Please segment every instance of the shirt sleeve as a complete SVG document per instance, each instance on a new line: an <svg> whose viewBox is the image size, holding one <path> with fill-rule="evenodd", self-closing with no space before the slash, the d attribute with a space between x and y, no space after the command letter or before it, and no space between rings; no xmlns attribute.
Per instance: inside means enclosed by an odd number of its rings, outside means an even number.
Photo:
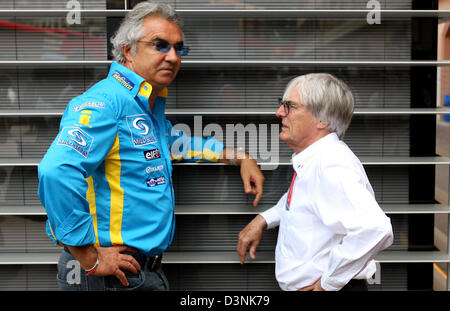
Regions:
<svg viewBox="0 0 450 311"><path fill-rule="evenodd" d="M180 130L173 127L170 121L166 120L166 130L169 135L169 147L172 161L195 162L218 162L222 153L224 147L223 143L212 137L206 137L208 138L191 136Z"/></svg>
<svg viewBox="0 0 450 311"><path fill-rule="evenodd" d="M282 209L283 209L286 203L286 199L288 194L287 191L281 198L276 205L269 209L259 214L265 219L265 220L267 224L267 229L271 229L276 227L279 226L280 222Z"/></svg>
<svg viewBox="0 0 450 311"><path fill-rule="evenodd" d="M76 246L90 245L96 243L96 238L93 226L93 217L90 213L89 204L87 197L88 183L87 179L103 161L112 147L117 135L117 126L115 114L105 100L100 101L96 98L89 98L83 96L73 99L69 104L61 120L59 132L44 156L38 167L38 175L39 179L38 194L41 202L45 208L48 217L47 224L47 234L55 243Z"/></svg>
<svg viewBox="0 0 450 311"><path fill-rule="evenodd" d="M329 229L342 236L342 242L334 247L330 252L328 264L322 275L321 282L322 287L328 291L339 290L361 271L378 253L392 244L393 240L392 226L390 220L383 212L376 201L371 187L362 168L358 168L356 164L328 164L322 166L318 174L321 181L316 190L317 196L316 200L315 211Z"/></svg>

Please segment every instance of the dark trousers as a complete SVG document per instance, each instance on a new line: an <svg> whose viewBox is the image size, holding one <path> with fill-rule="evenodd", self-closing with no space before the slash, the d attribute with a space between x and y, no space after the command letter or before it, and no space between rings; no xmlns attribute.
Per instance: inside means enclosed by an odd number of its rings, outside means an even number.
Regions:
<svg viewBox="0 0 450 311"><path fill-rule="evenodd" d="M117 277L113 276L99 277L92 275L87 275L78 262L68 250L66 247L59 258L57 269L58 269L57 278L59 289L63 291L119 291L138 290L161 291L169 290L169 284L162 269L161 260L156 261L156 264L150 263L147 256L131 253L127 253L134 257L141 265L141 269L136 275L126 270L122 270L124 273L130 285L127 287L123 286Z"/></svg>
<svg viewBox="0 0 450 311"><path fill-rule="evenodd" d="M367 281L363 279L353 279L343 287L340 291L368 291L368 288Z"/></svg>

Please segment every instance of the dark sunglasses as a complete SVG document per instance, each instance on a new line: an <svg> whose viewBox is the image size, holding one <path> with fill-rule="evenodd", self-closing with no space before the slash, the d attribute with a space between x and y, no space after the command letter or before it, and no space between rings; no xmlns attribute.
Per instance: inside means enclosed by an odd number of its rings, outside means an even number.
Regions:
<svg viewBox="0 0 450 311"><path fill-rule="evenodd" d="M289 101L283 101L282 98L279 98L278 101L279 102L279 106L283 106L284 112L286 115L289 114L290 110L291 107L295 106L295 104Z"/></svg>
<svg viewBox="0 0 450 311"><path fill-rule="evenodd" d="M162 53L168 53L170 50L172 46L170 43L162 39L156 39L152 41L144 41L140 40L137 42L140 42L148 44L155 46L156 50ZM173 45L174 48L177 55L181 56L185 56L189 54L190 49L188 46L184 46L183 42L181 42Z"/></svg>

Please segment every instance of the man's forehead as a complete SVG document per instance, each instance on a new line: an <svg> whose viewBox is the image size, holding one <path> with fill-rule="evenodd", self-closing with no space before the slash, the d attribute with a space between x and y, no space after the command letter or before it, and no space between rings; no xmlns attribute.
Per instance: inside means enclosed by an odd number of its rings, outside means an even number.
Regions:
<svg viewBox="0 0 450 311"><path fill-rule="evenodd" d="M144 38L150 41L157 40L163 40L168 42L171 44L182 43L184 39L180 38L176 38L174 41L173 37L171 38L162 34L154 33L156 34L149 34L143 37Z"/></svg>
<svg viewBox="0 0 450 311"><path fill-rule="evenodd" d="M298 103L300 100L300 96L298 91L299 87L299 84L295 84L297 85L294 85L286 95L286 96L285 100L289 101L296 102Z"/></svg>
<svg viewBox="0 0 450 311"><path fill-rule="evenodd" d="M150 15L145 18L143 24L143 29L142 27L143 34L142 38L144 38L152 40L158 38L168 41L173 41L178 42L183 40L183 38L181 30L177 24L168 20L163 17L156 15Z"/></svg>

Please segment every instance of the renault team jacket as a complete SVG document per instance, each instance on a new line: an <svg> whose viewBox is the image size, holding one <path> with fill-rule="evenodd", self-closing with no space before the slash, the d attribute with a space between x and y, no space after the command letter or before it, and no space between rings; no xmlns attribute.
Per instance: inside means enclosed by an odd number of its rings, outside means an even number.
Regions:
<svg viewBox="0 0 450 311"><path fill-rule="evenodd" d="M67 107L60 124L59 132L38 167L39 184L38 195L48 215L46 227L47 234L55 243L74 246L92 245L99 246L125 245L133 247L150 256L162 253L172 242L175 227L173 186L172 181L172 160L203 161L217 161L223 149L223 144L213 138L188 137L183 132L175 130L165 116L166 89L158 95L152 112L149 108L148 99L152 90L151 85L131 70L117 63L113 63L107 78L97 83L83 94L73 99Z"/></svg>

